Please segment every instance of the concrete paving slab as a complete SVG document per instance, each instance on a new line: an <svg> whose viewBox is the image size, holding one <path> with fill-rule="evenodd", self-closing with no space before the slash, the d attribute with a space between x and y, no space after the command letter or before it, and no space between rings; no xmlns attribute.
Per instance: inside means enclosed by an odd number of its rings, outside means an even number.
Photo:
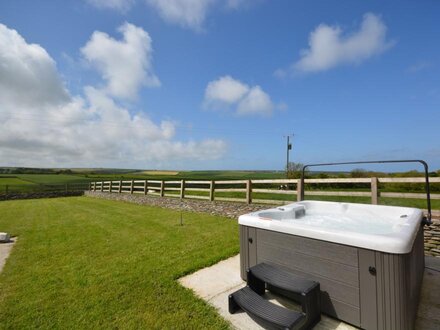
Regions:
<svg viewBox="0 0 440 330"><path fill-rule="evenodd" d="M0 272L2 271L8 257L9 256L13 246L15 243L17 239L18 238L11 238L10 242L6 243L0 243Z"/></svg>
<svg viewBox="0 0 440 330"><path fill-rule="evenodd" d="M222 317L229 321L234 328L246 330L258 330L262 329L244 312L238 312L232 315L228 313L228 295L246 285L240 277L240 269L239 254L212 266L199 271L179 279L179 282L184 286L191 289L200 297L216 308ZM440 328L440 258L425 257L426 265L416 323L415 328L427 330ZM313 329L328 330L351 330L356 328L350 325L322 314L322 321ZM295 310L300 310L300 306L289 301L279 296L270 293L266 293L266 298L272 302Z"/></svg>
<svg viewBox="0 0 440 330"><path fill-rule="evenodd" d="M228 295L247 284L240 278L240 269L239 254L212 266L199 271L179 279L179 281L183 286L191 289L200 297L216 308L222 317L229 321L234 328L244 330L257 330L264 329L259 326L245 313L241 311L234 314L229 314L228 309ZM350 325L323 315L322 320L314 329L325 330L337 329L338 330L351 330L356 328ZM270 293L266 293L266 298L272 302L291 309L300 310L300 306L284 298Z"/></svg>

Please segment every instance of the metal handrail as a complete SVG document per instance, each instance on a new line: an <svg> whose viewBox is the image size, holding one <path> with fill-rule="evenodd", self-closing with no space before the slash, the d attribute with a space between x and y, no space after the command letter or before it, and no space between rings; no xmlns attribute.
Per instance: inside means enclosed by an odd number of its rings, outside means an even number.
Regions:
<svg viewBox="0 0 440 330"><path fill-rule="evenodd" d="M301 186L300 199L304 201L304 190L305 190L304 186L305 170L310 167L324 166L345 165L368 164L394 163L420 163L424 166L425 176L425 188L427 199L427 212L428 210L427 217L425 215L422 222L426 225L432 224L432 217L431 206L430 193L429 178L428 169L428 165L425 161L421 160L380 160L378 161L366 161L344 162L330 163L308 164L304 165L302 169L301 180Z"/></svg>

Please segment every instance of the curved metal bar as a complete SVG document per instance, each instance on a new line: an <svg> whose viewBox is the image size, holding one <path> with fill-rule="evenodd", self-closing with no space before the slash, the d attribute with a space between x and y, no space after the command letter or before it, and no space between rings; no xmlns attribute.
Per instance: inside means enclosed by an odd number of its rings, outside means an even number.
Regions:
<svg viewBox="0 0 440 330"><path fill-rule="evenodd" d="M366 161L344 162L330 163L310 164L304 165L302 169L301 182L301 200L304 200L304 184L305 170L310 167L326 166L343 165L369 164L394 163L419 163L423 165L425 174L425 189L427 197L427 208L428 212L427 217L424 217L424 224L429 226L432 222L432 217L431 206L430 193L429 178L428 165L425 161L421 160L381 160L377 161Z"/></svg>

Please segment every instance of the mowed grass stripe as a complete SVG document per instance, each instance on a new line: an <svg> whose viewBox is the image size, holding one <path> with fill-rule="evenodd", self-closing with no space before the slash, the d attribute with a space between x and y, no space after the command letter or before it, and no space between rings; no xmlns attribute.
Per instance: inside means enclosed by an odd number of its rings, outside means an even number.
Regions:
<svg viewBox="0 0 440 330"><path fill-rule="evenodd" d="M183 213L184 226L180 226L180 212L125 203L78 197L4 202L0 203L0 228L20 237L0 277L0 314L2 318L2 328L146 328L227 328L228 324L210 307L176 282L178 277L221 260L238 252L238 230L236 222L225 218L195 213Z"/></svg>

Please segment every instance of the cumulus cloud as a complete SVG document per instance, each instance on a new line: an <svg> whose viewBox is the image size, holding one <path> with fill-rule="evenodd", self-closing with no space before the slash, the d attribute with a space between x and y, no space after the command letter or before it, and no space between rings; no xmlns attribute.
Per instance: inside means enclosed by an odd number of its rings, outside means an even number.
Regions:
<svg viewBox="0 0 440 330"><path fill-rule="evenodd" d="M269 95L262 90L260 86L252 87L242 100L238 103L237 114L242 115L252 115L256 114L261 115L268 115L272 114L274 107Z"/></svg>
<svg viewBox="0 0 440 330"><path fill-rule="evenodd" d="M153 87L160 86L160 81L154 73L152 66L152 41L148 33L141 28L129 23L125 23L117 29L123 36L123 40L115 40L107 34L99 31L95 31L88 42L81 50L84 57L100 72L107 83L106 91L113 96L126 99L134 99L142 86Z"/></svg>
<svg viewBox="0 0 440 330"><path fill-rule="evenodd" d="M143 113L124 108L104 90L91 86L84 87L83 95L72 96L65 88L56 69L55 62L41 46L27 43L16 31L0 24L0 159L8 159L11 165L22 166L99 166L130 167L149 166L174 160L199 160L216 159L222 157L227 149L224 140L208 139L200 141L176 141L176 123L167 120L156 123Z"/></svg>
<svg viewBox="0 0 440 330"><path fill-rule="evenodd" d="M205 92L205 100L208 102L217 102L229 104L234 104L241 100L249 91L249 86L229 76L223 76L217 80L211 81L207 86Z"/></svg>
<svg viewBox="0 0 440 330"><path fill-rule="evenodd" d="M331 26L324 24L319 25L310 35L309 40L309 48L301 51L301 57L297 62L293 64L291 69L295 72L314 72L323 71L345 64L359 64L364 61L389 49L393 44L393 42L388 41L386 36L387 32L387 27L379 16L372 13L367 13L364 16L359 30L347 34L343 34L343 30L338 26ZM275 75L282 76L286 74L285 70L277 70Z"/></svg>
<svg viewBox="0 0 440 330"><path fill-rule="evenodd" d="M40 46L36 44L27 44L23 38L14 30L10 30L4 25L0 23L0 43L4 51L0 52L0 99L3 102L9 102L13 100L22 105L31 105L35 103L57 104L66 101L68 94L63 85L57 73L56 64L44 49Z"/></svg>
<svg viewBox="0 0 440 330"><path fill-rule="evenodd" d="M86 0L87 2L96 7L99 8L118 10L118 11L125 12L129 10L134 3L134 0Z"/></svg>
<svg viewBox="0 0 440 330"><path fill-rule="evenodd" d="M163 20L169 23L179 25L185 28L189 28L198 31L202 31L205 20L211 11L215 8L222 8L228 10L236 10L249 7L260 1L254 0L168 0L139 0L139 2L144 2L151 8L156 11ZM124 13L128 11L134 4L137 0L85 0L90 4L97 8L112 9Z"/></svg>
<svg viewBox="0 0 440 330"><path fill-rule="evenodd" d="M215 2L215 0L145 0L149 5L157 11L161 18L170 23L178 24L178 25L195 29L200 29L204 22L209 9Z"/></svg>
<svg viewBox="0 0 440 330"><path fill-rule="evenodd" d="M204 105L207 109L233 108L237 115L261 115L266 116L271 115L275 107L269 95L263 91L261 87L257 85L252 87L244 83L229 76L223 76L216 80L209 82L205 90Z"/></svg>

